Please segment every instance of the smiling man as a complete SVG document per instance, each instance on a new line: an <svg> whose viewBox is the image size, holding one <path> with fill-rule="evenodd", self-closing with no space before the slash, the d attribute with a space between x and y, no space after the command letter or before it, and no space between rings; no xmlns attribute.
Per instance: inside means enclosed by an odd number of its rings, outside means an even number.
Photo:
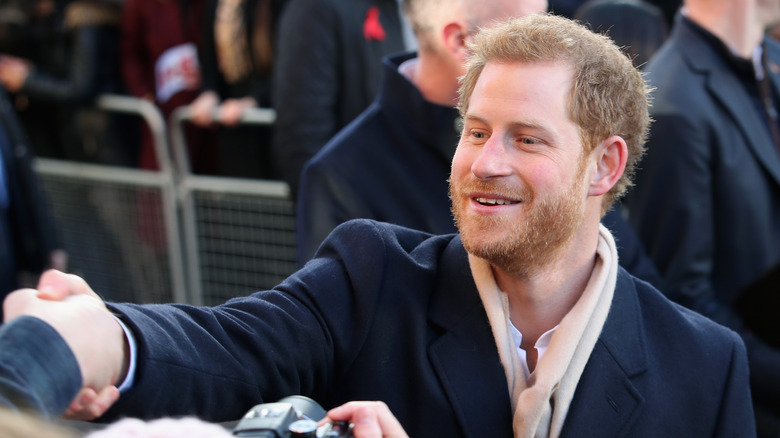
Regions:
<svg viewBox="0 0 780 438"><path fill-rule="evenodd" d="M119 416L197 415L220 422L235 419L255 404L293 394L309 395L329 409L351 400L379 400L385 404L349 405L333 414L349 418L354 406L374 406L374 421L393 428L384 432L399 437L398 425L413 437L666 437L754 437L745 348L735 333L675 304L619 267L613 237L598 221L630 183L629 174L641 153L648 125L647 90L639 72L610 40L564 18L535 14L482 31L475 38L458 105L465 123L452 164L451 193L459 234L437 236L365 219L343 223L327 238L317 256L276 288L209 308L168 305L108 304L113 316L80 278L51 271L41 279L40 292L21 289L7 298L4 311L13 325L18 314L28 330L42 324L39 333L60 333L75 354L49 362L80 368L85 392L70 407L84 417L103 413L116 394L111 385L122 385L122 395L104 419ZM125 335L114 315L128 327Z"/></svg>

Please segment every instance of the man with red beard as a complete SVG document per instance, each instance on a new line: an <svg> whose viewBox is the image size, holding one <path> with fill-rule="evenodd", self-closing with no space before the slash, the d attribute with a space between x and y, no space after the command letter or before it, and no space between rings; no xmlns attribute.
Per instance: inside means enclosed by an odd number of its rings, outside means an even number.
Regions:
<svg viewBox="0 0 780 438"><path fill-rule="evenodd" d="M129 416L196 415L215 421L233 420L254 405L297 393L310 396L329 409L353 400L378 400L383 403L349 404L331 412L331 418L355 420L355 437L398 436L427 437L618 437L746 437L755 436L744 345L735 333L667 300L649 284L635 279L618 265L615 241L599 219L630 184L629 176L641 153L649 121L646 86L639 72L607 37L596 35L574 21L550 15L530 15L482 31L475 37L459 103L465 126L452 164L451 196L459 234L437 236L365 219L340 225L324 243L316 258L275 288L209 308L169 305L103 304L81 278L49 270L36 290L15 291L4 303L8 323L0 333L0 352L13 350L3 338L23 339L31 332L41 333L25 345L73 351L72 357L57 357L58 363L79 369L83 390L70 406L69 415L80 418ZM36 367L51 386L74 378L52 378L45 365Z"/></svg>

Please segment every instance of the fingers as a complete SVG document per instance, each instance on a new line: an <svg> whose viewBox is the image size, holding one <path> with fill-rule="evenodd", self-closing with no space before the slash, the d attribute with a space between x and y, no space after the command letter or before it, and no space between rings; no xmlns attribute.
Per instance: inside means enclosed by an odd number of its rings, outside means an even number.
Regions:
<svg viewBox="0 0 780 438"><path fill-rule="evenodd" d="M350 421L353 425L353 434L355 438L409 438L401 425L391 412L387 405L382 402L350 402L328 412L327 419L334 421Z"/></svg>
<svg viewBox="0 0 780 438"><path fill-rule="evenodd" d="M27 315L38 318L51 326L63 339L76 357L84 386L98 388L114 385L124 377L129 359L127 348L127 340L121 325L104 304L79 277L64 274L57 271L49 271L42 282L52 288L51 296L63 296L62 290L70 290L72 294L57 300L41 299L38 292L32 289L23 289L10 293L4 303L4 317L7 322L22 315Z"/></svg>
<svg viewBox="0 0 780 438"><path fill-rule="evenodd" d="M202 93L189 105L190 121L196 125L205 127L211 125L213 122L213 114L219 103L219 98L215 92L207 91Z"/></svg>
<svg viewBox="0 0 780 438"><path fill-rule="evenodd" d="M42 299L54 301L60 301L72 295L88 295L100 298L88 285L81 277L72 274L68 274L52 269L44 272L41 276L38 283L38 297Z"/></svg>
<svg viewBox="0 0 780 438"><path fill-rule="evenodd" d="M62 416L63 418L71 420L90 421L103 415L119 398L119 390L114 386L108 386L99 392L91 388L83 388L76 397Z"/></svg>
<svg viewBox="0 0 780 438"><path fill-rule="evenodd" d="M222 124L226 126L234 126L239 123L246 107L240 100L233 99L227 100L219 107L219 119Z"/></svg>

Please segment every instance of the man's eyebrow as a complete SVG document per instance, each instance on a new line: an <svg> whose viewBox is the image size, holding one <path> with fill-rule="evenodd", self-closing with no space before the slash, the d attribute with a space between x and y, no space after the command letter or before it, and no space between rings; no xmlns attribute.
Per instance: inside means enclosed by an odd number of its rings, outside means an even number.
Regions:
<svg viewBox="0 0 780 438"><path fill-rule="evenodd" d="M509 126L513 128L522 128L535 130L540 131L546 133L550 133L543 123L532 120L524 120L522 121L518 121L510 122ZM464 122L488 123L485 118L479 116L479 115L468 113L463 117Z"/></svg>
<svg viewBox="0 0 780 438"><path fill-rule="evenodd" d="M464 121L470 121L477 122L486 123L485 119L471 113L467 113L463 118Z"/></svg>

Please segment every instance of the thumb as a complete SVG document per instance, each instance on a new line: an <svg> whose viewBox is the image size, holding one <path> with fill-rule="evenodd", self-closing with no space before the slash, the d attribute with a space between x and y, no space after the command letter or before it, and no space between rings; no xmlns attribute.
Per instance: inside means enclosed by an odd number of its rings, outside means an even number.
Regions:
<svg viewBox="0 0 780 438"><path fill-rule="evenodd" d="M52 269L44 272L41 276L38 283L38 297L42 299L54 301L60 301L72 295L90 295L100 298L92 290L82 278L72 274L68 274Z"/></svg>

